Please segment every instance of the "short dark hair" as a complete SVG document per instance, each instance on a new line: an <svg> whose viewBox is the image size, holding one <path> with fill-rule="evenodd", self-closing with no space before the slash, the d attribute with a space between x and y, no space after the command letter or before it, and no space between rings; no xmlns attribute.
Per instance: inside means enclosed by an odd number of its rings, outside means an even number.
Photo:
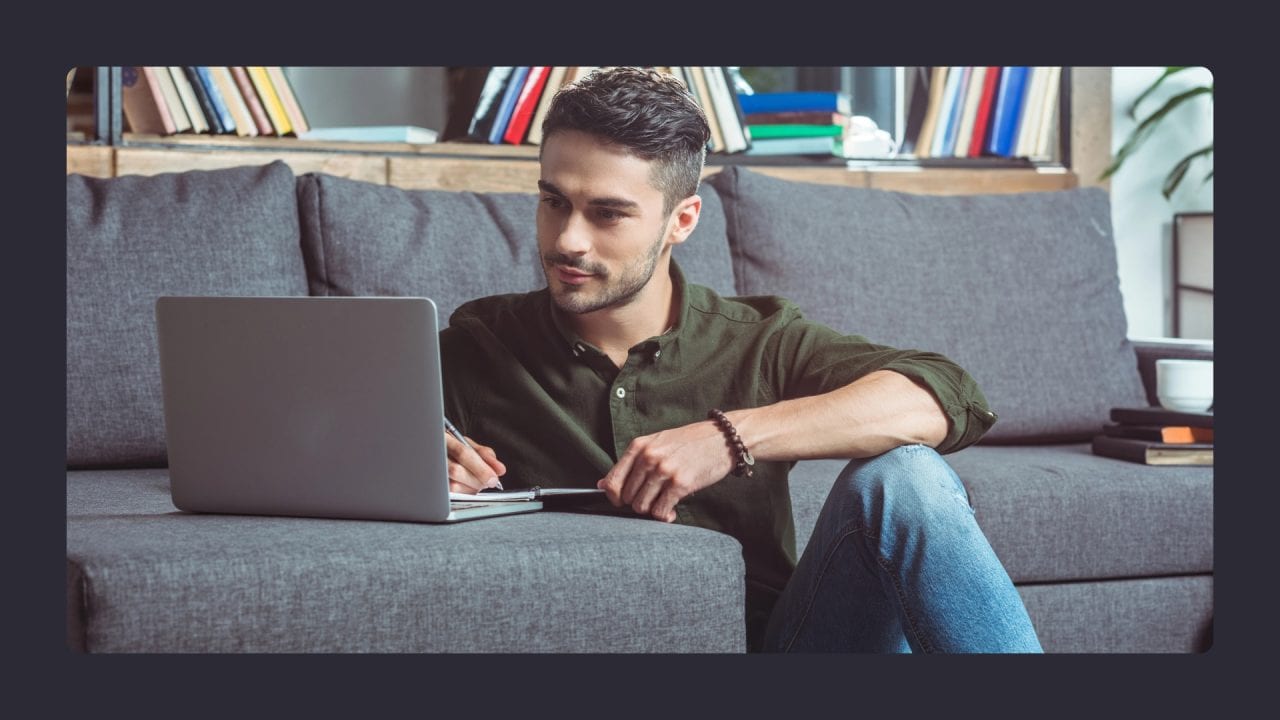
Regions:
<svg viewBox="0 0 1280 720"><path fill-rule="evenodd" d="M664 195L664 215L669 214L677 202L696 193L704 163L710 129L702 110L681 81L652 69L629 67L613 67L600 69L557 91L542 125L543 144L558 131L578 130L624 148L641 159L655 161L652 182Z"/></svg>

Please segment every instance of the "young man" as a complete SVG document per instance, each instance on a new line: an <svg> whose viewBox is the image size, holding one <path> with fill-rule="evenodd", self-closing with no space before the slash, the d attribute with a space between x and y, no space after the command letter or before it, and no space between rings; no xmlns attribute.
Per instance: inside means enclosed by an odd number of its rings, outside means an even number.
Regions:
<svg viewBox="0 0 1280 720"><path fill-rule="evenodd" d="M670 251L695 229L702 205L697 192L710 128L681 83L650 70L617 68L596 73L557 93L543 125L536 236L548 287L534 293L481 298L459 308L440 337L447 389L446 411L472 440L474 450L447 436L452 490L470 492L497 485L507 462L518 465L523 483L599 486L617 511L729 533L742 543L747 567L747 631L749 650L1039 652L1039 644L1019 596L974 520L963 485L940 455L974 443L996 419L971 376L941 355L879 346L809 321L784 298L722 298L708 288L686 282ZM796 459L853 458L836 480L803 556L796 562L786 472Z"/></svg>

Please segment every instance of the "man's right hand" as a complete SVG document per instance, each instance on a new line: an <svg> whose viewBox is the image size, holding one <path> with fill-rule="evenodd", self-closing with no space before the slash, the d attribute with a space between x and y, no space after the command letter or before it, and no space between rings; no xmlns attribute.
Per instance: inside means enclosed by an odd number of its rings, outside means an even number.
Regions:
<svg viewBox="0 0 1280 720"><path fill-rule="evenodd" d="M467 441L471 444L470 448L453 436L446 432L445 437L448 460L449 491L473 494L481 490L500 486L498 477L506 473L505 465L498 460L493 449L480 444L468 437Z"/></svg>

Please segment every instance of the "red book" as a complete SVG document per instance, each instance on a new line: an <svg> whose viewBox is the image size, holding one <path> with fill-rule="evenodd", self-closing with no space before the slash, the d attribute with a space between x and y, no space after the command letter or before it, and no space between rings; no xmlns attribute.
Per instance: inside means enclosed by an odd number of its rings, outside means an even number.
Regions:
<svg viewBox="0 0 1280 720"><path fill-rule="evenodd" d="M988 136L988 127L992 108L994 104L1001 68L997 67L988 67L985 75L983 88L973 126L973 134L972 141L969 147L969 157L980 157Z"/></svg>
<svg viewBox="0 0 1280 720"><path fill-rule="evenodd" d="M503 141L511 144L518 145L524 140L534 111L537 105L549 75L550 66L532 66L517 99L511 118L503 135Z"/></svg>
<svg viewBox="0 0 1280 720"><path fill-rule="evenodd" d="M237 86L240 91L258 129L261 135L276 135L274 129L259 98L244 66L230 66L230 70Z"/></svg>

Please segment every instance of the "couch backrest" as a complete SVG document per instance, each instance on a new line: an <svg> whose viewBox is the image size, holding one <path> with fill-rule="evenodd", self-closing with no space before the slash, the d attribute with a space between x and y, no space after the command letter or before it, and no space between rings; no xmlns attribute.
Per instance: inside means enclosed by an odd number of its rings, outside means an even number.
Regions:
<svg viewBox="0 0 1280 720"><path fill-rule="evenodd" d="M306 258L311 295L425 295L435 300L443 328L458 305L481 296L532 291L545 285L538 256L535 229L536 193L487 193L435 190L409 190L313 172L298 177L303 252ZM719 196L712 188L704 188L700 223L688 240L672 251L690 281L707 285L727 294L735 293L732 263Z"/></svg>
<svg viewBox="0 0 1280 720"><path fill-rule="evenodd" d="M774 294L791 298L811 317L844 332L862 335L874 342L943 353L971 372L1000 418L983 441L1013 443L1084 440L1097 433L1111 406L1146 404L1133 346L1129 341L1118 280L1108 195L1099 188L993 195L937 196L805 183L773 178L741 167L730 167L708 179L724 202L739 289L747 295Z"/></svg>
<svg viewBox="0 0 1280 720"><path fill-rule="evenodd" d="M163 465L166 459L154 310L155 299L162 295L306 295L307 283L300 249L294 173L283 162L263 166L103 179L67 175L66 319L67 405L67 462L69 467Z"/></svg>

